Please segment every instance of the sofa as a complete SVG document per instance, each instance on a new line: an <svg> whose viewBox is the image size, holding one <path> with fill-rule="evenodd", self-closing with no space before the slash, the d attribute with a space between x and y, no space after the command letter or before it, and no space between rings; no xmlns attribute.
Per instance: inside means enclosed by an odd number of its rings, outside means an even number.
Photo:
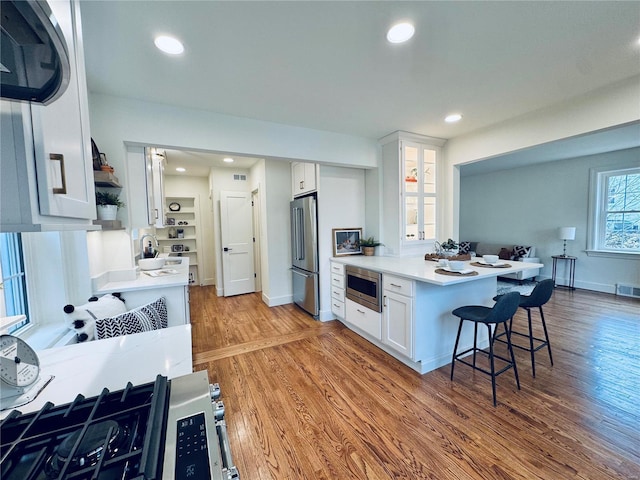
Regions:
<svg viewBox="0 0 640 480"><path fill-rule="evenodd" d="M485 255L498 255L501 260L518 261L529 263L540 263L540 259L535 256L535 247L524 245L502 244L497 244L485 242L460 242L459 253L467 253L474 252L479 257ZM540 273L540 268L525 271L503 275L500 277L518 280L533 279Z"/></svg>

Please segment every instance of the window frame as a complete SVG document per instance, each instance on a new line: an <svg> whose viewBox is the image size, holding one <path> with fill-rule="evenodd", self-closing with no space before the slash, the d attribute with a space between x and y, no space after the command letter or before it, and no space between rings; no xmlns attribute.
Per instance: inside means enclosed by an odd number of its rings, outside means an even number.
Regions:
<svg viewBox="0 0 640 480"><path fill-rule="evenodd" d="M613 176L633 174L640 174L640 167L628 161L617 164L614 164L590 169L589 202L589 207L587 229L587 247L586 252L588 256L594 256L609 257L623 259L634 259L636 260L640 258L640 251L636 252L627 250L618 250L608 249L603 247L606 227L606 215L608 211L606 208L606 204L608 196L607 191L608 179Z"/></svg>
<svg viewBox="0 0 640 480"><path fill-rule="evenodd" d="M19 303L19 307L16 311L2 312L10 316L24 315L25 319L7 329L7 333L11 334L15 334L29 329L32 324L30 312L30 307L27 268L24 252L24 246L21 234L16 232L0 232L0 235L9 237L0 242L3 248L1 249L6 260L2 262L9 268L0 268L2 275L0 279L2 286L3 303L6 309L6 298L7 284L11 282L10 286L13 298L18 300L10 303Z"/></svg>

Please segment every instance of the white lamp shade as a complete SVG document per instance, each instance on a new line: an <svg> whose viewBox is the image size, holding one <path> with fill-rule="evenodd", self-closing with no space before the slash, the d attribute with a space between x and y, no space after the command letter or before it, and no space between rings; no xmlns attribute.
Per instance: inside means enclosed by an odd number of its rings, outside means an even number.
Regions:
<svg viewBox="0 0 640 480"><path fill-rule="evenodd" d="M576 227L562 227L560 228L559 229L559 238L563 240L573 240L575 239Z"/></svg>

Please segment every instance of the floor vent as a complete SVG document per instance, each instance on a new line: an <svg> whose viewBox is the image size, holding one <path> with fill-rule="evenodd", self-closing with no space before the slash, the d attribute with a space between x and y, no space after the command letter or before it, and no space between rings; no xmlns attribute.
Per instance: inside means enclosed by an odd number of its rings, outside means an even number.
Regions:
<svg viewBox="0 0 640 480"><path fill-rule="evenodd" d="M636 298L640 298L640 286L629 285L621 284L616 284L616 294L618 295L632 297Z"/></svg>

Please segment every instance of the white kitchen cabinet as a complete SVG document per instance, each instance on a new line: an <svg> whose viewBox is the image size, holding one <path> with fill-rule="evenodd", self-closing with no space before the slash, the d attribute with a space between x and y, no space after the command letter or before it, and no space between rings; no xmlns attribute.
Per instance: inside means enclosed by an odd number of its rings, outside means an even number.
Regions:
<svg viewBox="0 0 640 480"><path fill-rule="evenodd" d="M294 197L304 195L313 192L317 190L317 165L313 163L301 162L292 162L292 193Z"/></svg>
<svg viewBox="0 0 640 480"><path fill-rule="evenodd" d="M392 348L399 353L409 358L413 358L413 335L414 313L413 282L407 279L385 274L383 276L383 304L382 327L382 342Z"/></svg>
<svg viewBox="0 0 640 480"><path fill-rule="evenodd" d="M355 327L368 334L377 340L381 340L382 320L381 313L375 311L361 305L347 298L345 304L345 321Z"/></svg>
<svg viewBox="0 0 640 480"><path fill-rule="evenodd" d="M122 292L121 294L128 311L153 302L164 295L166 302L169 327L173 326L189 324L190 322L189 286L166 286L157 288L133 290Z"/></svg>
<svg viewBox="0 0 640 480"><path fill-rule="evenodd" d="M154 148L145 148L145 157L149 158L151 165L151 202L149 210L149 224L158 227L163 227L165 222L165 218L163 214L165 202L164 183L164 175L165 159L163 154L159 152Z"/></svg>
<svg viewBox="0 0 640 480"><path fill-rule="evenodd" d="M333 262L331 262L331 311L338 319L343 320L345 319L345 291L344 268L344 264Z"/></svg>
<svg viewBox="0 0 640 480"><path fill-rule="evenodd" d="M129 227L146 229L150 226L163 227L165 220L163 214L165 201L164 194L164 157L161 150L151 147L127 146L127 157L125 162L127 170L127 192L129 219ZM137 200L144 197L144 201Z"/></svg>
<svg viewBox="0 0 640 480"><path fill-rule="evenodd" d="M401 132L397 132L381 139L383 162L383 190L385 210L384 228L383 235L387 252L394 254L400 254L414 247L422 248L426 245L433 243L437 239L438 211L438 178L437 173L441 159L441 150L444 140Z"/></svg>
<svg viewBox="0 0 640 480"><path fill-rule="evenodd" d="M49 4L65 37L70 60L70 80L67 89L59 98L49 105L33 104L3 101L1 105L2 155L0 178L2 189L0 219L2 231L27 231L85 229L94 229L91 220L96 218L95 198L87 96L79 3L60 0Z"/></svg>

